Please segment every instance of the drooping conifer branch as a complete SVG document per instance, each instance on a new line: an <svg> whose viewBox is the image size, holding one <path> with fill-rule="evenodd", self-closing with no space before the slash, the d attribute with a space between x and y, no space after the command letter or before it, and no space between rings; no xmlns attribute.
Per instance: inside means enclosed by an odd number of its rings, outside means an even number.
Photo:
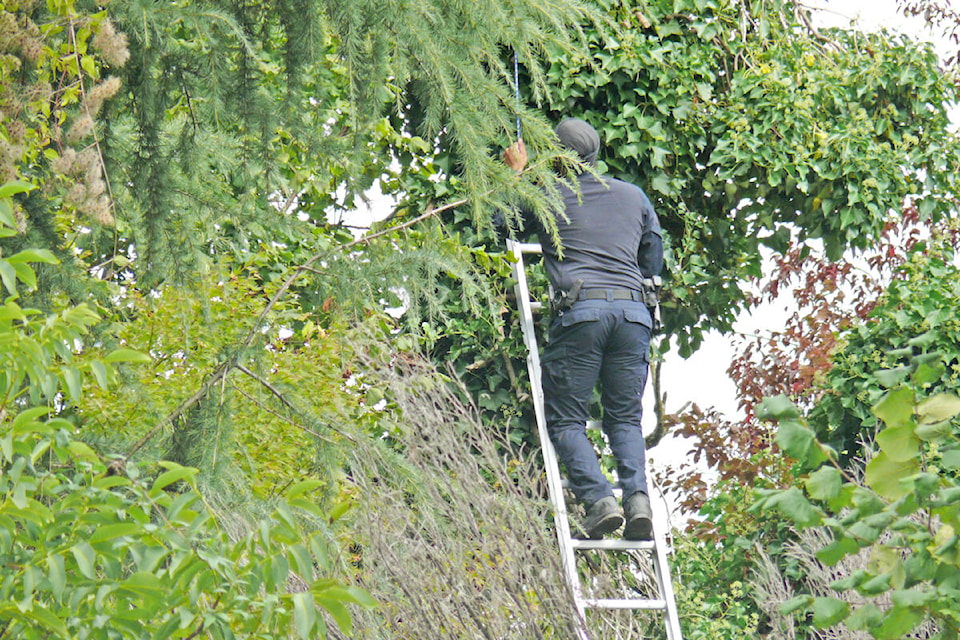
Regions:
<svg viewBox="0 0 960 640"><path fill-rule="evenodd" d="M373 233L331 249L318 252L305 262L295 268L269 300L249 330L230 356L212 371L195 394L183 402L172 412L158 422L130 447L123 459L128 460L148 442L168 425L172 424L206 397L214 386L223 382L234 369L241 368L243 356L258 334L266 318L274 307L286 294L294 283L317 263L331 256L335 253L347 251L361 244L366 244L372 241L408 228L444 212L466 204L468 200L463 199L434 208L431 204L423 214L397 225Z"/></svg>

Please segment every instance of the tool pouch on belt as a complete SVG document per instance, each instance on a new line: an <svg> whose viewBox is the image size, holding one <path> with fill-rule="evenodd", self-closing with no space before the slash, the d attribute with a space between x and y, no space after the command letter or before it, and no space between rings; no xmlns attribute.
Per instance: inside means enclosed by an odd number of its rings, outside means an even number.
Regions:
<svg viewBox="0 0 960 640"><path fill-rule="evenodd" d="M653 276L642 280L642 291L644 304L650 309L657 307L659 303L659 297L663 279L659 276Z"/></svg>
<svg viewBox="0 0 960 640"><path fill-rule="evenodd" d="M553 292L551 287L550 305L552 312L556 314L561 315L572 307L575 301L578 299L583 283L583 279L577 279L569 291L563 291Z"/></svg>

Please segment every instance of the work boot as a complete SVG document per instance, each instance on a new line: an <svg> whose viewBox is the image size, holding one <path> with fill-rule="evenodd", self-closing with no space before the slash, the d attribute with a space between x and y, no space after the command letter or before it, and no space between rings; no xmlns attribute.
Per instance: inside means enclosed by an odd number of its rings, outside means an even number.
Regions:
<svg viewBox="0 0 960 640"><path fill-rule="evenodd" d="M623 522L623 518L616 500L613 496L608 496L597 501L587 508L583 527L588 539L601 539L605 534L613 532L620 527Z"/></svg>
<svg viewBox="0 0 960 640"><path fill-rule="evenodd" d="M628 540L652 540L652 512L648 496L642 492L635 492L624 501L624 510L626 521L623 537Z"/></svg>

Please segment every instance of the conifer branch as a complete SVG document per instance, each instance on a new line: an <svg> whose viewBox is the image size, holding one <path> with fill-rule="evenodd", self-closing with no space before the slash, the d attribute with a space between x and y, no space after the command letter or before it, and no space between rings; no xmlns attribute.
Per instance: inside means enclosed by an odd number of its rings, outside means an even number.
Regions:
<svg viewBox="0 0 960 640"><path fill-rule="evenodd" d="M232 370L243 366L240 362L242 355L250 346L267 316L299 277L304 273L312 269L314 264L338 251L345 251L392 233L405 229L436 215L465 204L468 200L463 199L435 208L430 204L424 213L408 221L368 235L331 249L319 252L302 264L296 267L270 299L255 321L253 325L230 358L219 365L203 383L197 392L178 406L174 411L161 420L138 440L124 456L124 461L128 460L151 439L165 427L172 423L203 399L214 385L223 381Z"/></svg>
<svg viewBox="0 0 960 640"><path fill-rule="evenodd" d="M260 409L307 433L312 436L330 443L335 443L332 439L272 409L239 387L233 386L235 390L255 405ZM330 428L352 442L356 440L353 437L341 431ZM278 396L281 401L293 411L297 411L284 397ZM269 388L273 388L261 378L257 377L257 381ZM241 368L246 372L250 372L245 368Z"/></svg>

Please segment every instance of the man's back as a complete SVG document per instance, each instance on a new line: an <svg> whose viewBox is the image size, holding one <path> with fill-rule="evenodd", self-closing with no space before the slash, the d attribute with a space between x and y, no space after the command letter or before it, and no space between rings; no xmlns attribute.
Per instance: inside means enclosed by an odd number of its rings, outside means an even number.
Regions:
<svg viewBox="0 0 960 640"><path fill-rule="evenodd" d="M563 190L567 220L558 219L557 223L563 250L563 258L559 260L555 246L542 237L548 275L553 286L558 290L569 291L579 279L583 289L600 288L642 290L642 278L659 273L662 265L662 249L660 245L660 226L651 204L641 189L622 181L610 178L598 178L589 174L579 176L580 195L564 186Z"/></svg>

